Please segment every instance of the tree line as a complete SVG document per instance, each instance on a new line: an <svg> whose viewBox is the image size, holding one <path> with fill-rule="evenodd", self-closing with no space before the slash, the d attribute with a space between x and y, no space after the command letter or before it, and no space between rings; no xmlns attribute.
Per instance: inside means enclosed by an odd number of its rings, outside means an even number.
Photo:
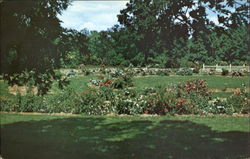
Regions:
<svg viewBox="0 0 250 159"><path fill-rule="evenodd" d="M62 13L70 4L70 0L57 0L29 1L25 0L15 1L10 0L1 2L1 73L6 80L11 84L18 84L20 85L29 83L38 87L41 95L46 93L51 86L54 80L58 81L60 88L68 82L53 70L63 67L76 67L81 64L121 66L145 66L150 65L162 67L191 67L192 65L204 63L208 64L221 63L242 64L249 60L247 55L249 38L248 33L249 17L248 13L249 5L246 0L146 0L131 0L127 3L125 8L117 15L119 24L101 32L84 30L80 31L62 28L57 15ZM211 15L216 16L217 24L209 18Z"/></svg>
<svg viewBox="0 0 250 159"><path fill-rule="evenodd" d="M121 10L118 19L120 24L116 25L109 29L101 32L84 30L80 32L80 36L85 37L86 43L82 43L75 35L76 39L72 41L71 45L76 45L75 50L71 50L70 57L76 61L69 61L64 64L73 67L81 63L99 65L101 64L115 66L119 65L126 66L132 65L137 66L155 65L162 67L189 67L195 64L216 64L214 63L224 64L228 63L239 65L247 62L248 44L249 39L248 32L248 19L247 10L248 6L246 1L218 0L217 1L201 0L196 1L188 0L173 1L169 0L155 0L157 1L147 0L141 1L135 0L131 0L127 5L125 9ZM213 13L213 16L217 16L218 23L217 24L209 18L208 12ZM81 51L76 47L82 45L87 45L86 49ZM75 31L68 30L73 35ZM80 44L74 41L80 41Z"/></svg>

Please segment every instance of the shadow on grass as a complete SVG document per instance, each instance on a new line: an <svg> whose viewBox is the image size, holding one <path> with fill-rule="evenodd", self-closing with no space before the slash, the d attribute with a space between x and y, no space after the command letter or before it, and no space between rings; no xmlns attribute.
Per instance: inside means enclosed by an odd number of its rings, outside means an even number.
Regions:
<svg viewBox="0 0 250 159"><path fill-rule="evenodd" d="M105 121L107 119L101 118L71 118L48 120L41 121L23 122L5 125L1 127L1 157L9 159L45 159L43 158L60 159L66 158L75 159L98 159L102 158L113 159L128 159L132 158L139 159L159 159L163 158L166 159L170 158L177 159L190 158L209 159L232 158L232 159L249 157L248 144L248 139L249 133L243 132L217 132L204 125L198 124L188 121L184 121L164 120L158 123L147 120L122 121L109 123Z"/></svg>

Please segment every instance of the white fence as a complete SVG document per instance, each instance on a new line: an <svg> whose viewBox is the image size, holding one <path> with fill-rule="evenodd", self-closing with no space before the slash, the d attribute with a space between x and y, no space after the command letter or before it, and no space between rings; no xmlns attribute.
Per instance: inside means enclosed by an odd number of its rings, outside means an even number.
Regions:
<svg viewBox="0 0 250 159"><path fill-rule="evenodd" d="M236 71L245 71L250 72L250 70L249 66L245 65L241 66L232 66L231 64L228 66L221 66L217 65L213 66L210 66L203 64L202 71L213 70L217 72L222 72L222 69L225 69L229 71L229 72Z"/></svg>

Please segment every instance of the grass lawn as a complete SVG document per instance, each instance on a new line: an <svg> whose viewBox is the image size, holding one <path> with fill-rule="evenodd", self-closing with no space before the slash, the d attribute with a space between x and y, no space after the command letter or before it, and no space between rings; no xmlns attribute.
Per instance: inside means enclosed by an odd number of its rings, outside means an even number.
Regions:
<svg viewBox="0 0 250 159"><path fill-rule="evenodd" d="M140 90L146 87L152 87L160 85L164 85L180 83L191 79L205 79L207 82L209 88L214 88L222 90L226 88L241 88L243 83L244 84L248 87L249 87L249 81L248 77L234 77L212 76L147 76L145 77L135 77L133 80L135 85L135 89ZM94 74L92 74L88 76L82 76L70 78L70 85L67 87L73 88L75 91L80 92L88 88L87 84L89 83L90 79L97 79L97 76ZM7 90L7 83L2 81L0 82L1 98L9 98L13 96L9 94ZM225 97L226 97L230 95L231 94L226 92L222 92L220 93L216 93L212 96ZM57 92L61 91L61 90L57 88L56 83L55 83L52 88L52 92Z"/></svg>
<svg viewBox="0 0 250 159"><path fill-rule="evenodd" d="M233 96L233 92L213 92L212 94L212 98L218 98L216 97L221 98L227 98L231 96L232 94Z"/></svg>
<svg viewBox="0 0 250 159"><path fill-rule="evenodd" d="M90 79L95 79L96 77L96 76L92 74L92 75L87 76L83 76L73 77L69 79L70 81L70 83L68 87L71 88L73 88L75 91L80 92L81 92L89 87L86 85L89 83ZM61 91L57 86L57 84L55 83L52 88L53 93L54 92L58 92Z"/></svg>
<svg viewBox="0 0 250 159"><path fill-rule="evenodd" d="M153 87L159 85L164 85L181 83L182 82L193 79L205 79L207 82L209 88L225 89L226 88L241 88L242 86L242 84L244 84L249 87L249 81L248 77L233 77L213 76L146 76L148 77L144 77L134 78L135 85L137 89L141 89L147 87Z"/></svg>
<svg viewBox="0 0 250 159"><path fill-rule="evenodd" d="M70 158L75 159L79 158L94 159L104 158L111 159L128 159L132 158L139 159L166 159L170 158L177 159L195 159L216 159L228 159L245 158L250 157L248 149L249 143L249 117L219 116L204 117L198 116L153 116L149 117L135 116L115 116L111 117L105 116L83 116L71 117L61 116L39 115L1 114L1 154L3 158L21 159L66 158Z"/></svg>

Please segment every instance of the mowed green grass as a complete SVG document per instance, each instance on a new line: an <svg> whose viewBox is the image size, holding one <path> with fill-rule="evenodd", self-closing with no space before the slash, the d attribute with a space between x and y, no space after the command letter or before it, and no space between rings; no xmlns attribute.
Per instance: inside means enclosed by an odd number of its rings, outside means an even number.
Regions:
<svg viewBox="0 0 250 159"><path fill-rule="evenodd" d="M248 77L235 77L215 76L144 76L140 77L134 77L133 79L134 85L134 89L138 90L142 90L146 87L153 87L161 85L177 84L180 83L190 80L195 79L202 79L206 80L207 86L208 84L209 89L219 89L221 92L212 93L213 97L217 97L224 98L228 97L233 94L231 93L233 92L223 92L223 88L224 89L229 88L243 88L243 84L249 88L249 81ZM94 75L90 75L90 76L81 77L71 78L71 82L69 87L73 88L78 91L83 91L83 90L88 88L87 83L88 83L90 79L96 79L98 78Z"/></svg>
<svg viewBox="0 0 250 159"><path fill-rule="evenodd" d="M249 87L249 81L248 77L235 77L215 76L143 76L139 77L134 77L133 80L134 84L134 88L138 90L144 89L146 87L153 87L161 85L177 84L180 83L190 80L195 79L202 79L206 80L206 82L209 88L214 89L219 89L221 90L227 88L243 88L243 84L248 87ZM73 88L78 91L81 91L88 88L87 83L88 83L90 79L98 79L98 77L92 74L92 75L88 76L76 77L70 79L70 83L69 87Z"/></svg>
<svg viewBox="0 0 250 159"><path fill-rule="evenodd" d="M69 78L70 83L67 87L67 88L71 88L75 90L77 92L81 92L87 89L88 89L88 84L90 80L91 79L95 79L97 78L96 75L92 75L94 74L87 76L81 76ZM57 86L56 82L54 85L53 83L52 90L52 91L56 93L57 92L61 91Z"/></svg>
<svg viewBox="0 0 250 159"><path fill-rule="evenodd" d="M223 89L230 88L243 88L243 84L249 88L249 81L248 77L236 77L214 76L200 76L196 75L198 76L150 76L134 77L133 80L135 86L134 89L139 90L141 90L146 87L154 87L160 85L178 84L192 79L202 79L206 80L207 84L210 89L218 89L222 91ZM73 77L69 79L70 81L68 88L71 88L78 92L81 92L89 88L87 84L89 83L90 79L98 79L98 77L94 74L92 74L88 76L83 76ZM1 97L4 98L8 98L13 97L8 93L7 88L7 83L2 81L0 83ZM224 92L220 92L218 93L214 93L213 96L216 97L227 97L231 95L233 93ZM57 83L54 83L52 89L51 89L53 93L56 93L62 91L57 87Z"/></svg>
<svg viewBox="0 0 250 159"><path fill-rule="evenodd" d="M206 80L208 87L211 88L223 89L228 88L240 88L244 87L241 85L245 84L244 85L249 87L249 81L248 77L235 77L215 76L200 76L196 75L198 76L150 76L134 78L135 85L137 89L142 89L146 87L153 87L159 85L165 85L182 83L183 82L194 79L202 79Z"/></svg>
<svg viewBox="0 0 250 159"><path fill-rule="evenodd" d="M59 158L63 159L69 158L76 159L80 158L95 159L128 159L132 158L139 159L166 159L170 158L201 159L208 159L213 158L226 159L245 158L249 157L248 145L249 125L248 117L220 116L147 116L115 116L111 117L105 116L86 116L68 117L62 116L1 114L1 154L3 158L20 159L24 158L27 159Z"/></svg>

